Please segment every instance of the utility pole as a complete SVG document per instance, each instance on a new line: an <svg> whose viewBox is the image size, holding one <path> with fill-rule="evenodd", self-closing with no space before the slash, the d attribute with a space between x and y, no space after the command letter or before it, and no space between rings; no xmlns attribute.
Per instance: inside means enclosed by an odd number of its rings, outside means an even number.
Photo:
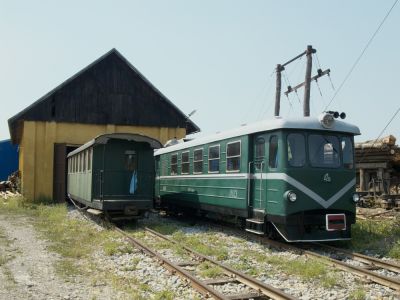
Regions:
<svg viewBox="0 0 400 300"><path fill-rule="evenodd" d="M285 70L284 69L279 63L276 68L276 90L275 105L275 109L274 116L279 116L280 112L280 105L281 87L281 71Z"/></svg>
<svg viewBox="0 0 400 300"><path fill-rule="evenodd" d="M285 93L286 97L290 92L295 91L303 86L305 87L304 94L303 111L303 115L306 117L310 116L310 101L311 81L316 80L324 75L329 75L330 69L323 71L319 68L316 75L311 78L312 66L312 54L316 53L316 49L312 48L312 46L308 45L306 50L292 59L287 62L283 64L278 64L276 68L276 87L275 106L275 110L274 115L279 117L280 109L280 105L281 83L281 71L285 70L285 66L298 59L305 55L306 55L307 59L307 65L306 69L305 80L303 83L299 84L293 88L290 86L286 87L288 88Z"/></svg>
<svg viewBox="0 0 400 300"><path fill-rule="evenodd" d="M311 81L312 61L312 54L317 51L311 47L313 46L309 45L308 44L306 52L307 62L305 78L304 98L303 107L303 113L305 117L309 117L310 115L310 95Z"/></svg>

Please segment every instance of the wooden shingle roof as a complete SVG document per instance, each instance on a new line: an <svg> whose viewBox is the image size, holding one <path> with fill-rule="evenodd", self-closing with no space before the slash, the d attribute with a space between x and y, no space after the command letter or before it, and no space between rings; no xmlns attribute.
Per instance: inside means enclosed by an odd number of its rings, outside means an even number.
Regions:
<svg viewBox="0 0 400 300"><path fill-rule="evenodd" d="M19 144L22 132L23 121L48 121L90 124L106 124L185 128L187 134L199 131L199 127L193 122L148 80L128 61L116 49L112 49L104 55L17 114L8 120L11 139L14 144Z"/></svg>

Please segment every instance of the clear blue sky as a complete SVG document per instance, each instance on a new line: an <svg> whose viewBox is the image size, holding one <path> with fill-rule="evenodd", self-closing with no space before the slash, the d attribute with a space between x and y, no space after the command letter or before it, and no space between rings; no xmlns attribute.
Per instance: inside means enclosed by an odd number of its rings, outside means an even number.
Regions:
<svg viewBox="0 0 400 300"><path fill-rule="evenodd" d="M315 47L323 69L330 68L332 81L337 88L394 1L214 1L18 1L0 0L0 140L9 138L7 120L68 78L111 49L115 47L158 88L186 114L197 108L197 112L192 118L206 134L273 116L275 77L271 75L277 63L282 63L300 53L310 44ZM362 135L358 140L374 139L400 105L398 87L400 83L400 6L398 4L329 109L347 112L348 121L361 127ZM323 97L319 93L317 85L312 84L311 115L319 115L334 94L328 77L322 77L319 82ZM283 117L302 115L302 105L294 94L288 99L283 95L281 113ZM305 58L289 67L286 73L292 86L304 80ZM386 131L400 138L400 114ZM299 90L299 96L302 102L303 90Z"/></svg>

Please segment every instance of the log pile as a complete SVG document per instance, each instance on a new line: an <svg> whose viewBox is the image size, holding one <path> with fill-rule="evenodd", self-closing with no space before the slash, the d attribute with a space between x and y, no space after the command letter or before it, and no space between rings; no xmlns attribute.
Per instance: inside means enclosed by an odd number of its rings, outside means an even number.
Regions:
<svg viewBox="0 0 400 300"><path fill-rule="evenodd" d="M361 200L359 204L365 207L376 207L391 208L400 206L400 148L396 143L396 139L393 135L389 135L378 140L367 141L355 144L355 158L357 171L358 187L357 191L362 195Z"/></svg>
<svg viewBox="0 0 400 300"><path fill-rule="evenodd" d="M355 144L355 153L356 163L389 163L391 166L396 165L400 166L400 147L396 145L396 139L393 135L389 135L378 140L374 140L358 143Z"/></svg>

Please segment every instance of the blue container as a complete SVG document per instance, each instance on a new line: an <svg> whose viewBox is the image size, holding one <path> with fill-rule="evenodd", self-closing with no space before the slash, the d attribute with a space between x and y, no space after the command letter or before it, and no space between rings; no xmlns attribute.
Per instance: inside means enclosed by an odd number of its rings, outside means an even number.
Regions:
<svg viewBox="0 0 400 300"><path fill-rule="evenodd" d="M18 146L12 145L10 140L2 140L4 141L0 141L0 181L3 181L7 180L8 176L15 171L18 170Z"/></svg>

